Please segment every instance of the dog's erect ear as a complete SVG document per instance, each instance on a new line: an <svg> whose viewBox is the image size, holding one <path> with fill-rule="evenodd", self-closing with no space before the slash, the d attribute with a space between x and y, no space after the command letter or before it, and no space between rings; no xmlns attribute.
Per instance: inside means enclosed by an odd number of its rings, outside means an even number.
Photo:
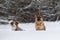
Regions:
<svg viewBox="0 0 60 40"><path fill-rule="evenodd" d="M37 17L35 14L35 19Z"/></svg>

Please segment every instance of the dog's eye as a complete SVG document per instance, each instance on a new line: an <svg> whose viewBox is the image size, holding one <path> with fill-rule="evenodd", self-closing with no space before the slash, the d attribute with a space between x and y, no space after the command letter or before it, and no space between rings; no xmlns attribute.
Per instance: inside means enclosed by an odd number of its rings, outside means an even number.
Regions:
<svg viewBox="0 0 60 40"><path fill-rule="evenodd" d="M42 17L38 17L36 18L40 18Z"/></svg>
<svg viewBox="0 0 60 40"><path fill-rule="evenodd" d="M41 18L41 17L40 16L40 18Z"/></svg>

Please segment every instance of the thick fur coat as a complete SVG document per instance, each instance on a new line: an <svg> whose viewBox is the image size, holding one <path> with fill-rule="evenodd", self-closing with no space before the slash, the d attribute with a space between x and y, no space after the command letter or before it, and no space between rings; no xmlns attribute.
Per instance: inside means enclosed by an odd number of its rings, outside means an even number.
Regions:
<svg viewBox="0 0 60 40"><path fill-rule="evenodd" d="M17 31L22 31L21 27L20 29L18 25L19 24L18 21L13 21L10 23L12 27L12 30Z"/></svg>
<svg viewBox="0 0 60 40"><path fill-rule="evenodd" d="M45 28L43 20L43 16L41 15L35 15L35 26L36 30L45 30Z"/></svg>

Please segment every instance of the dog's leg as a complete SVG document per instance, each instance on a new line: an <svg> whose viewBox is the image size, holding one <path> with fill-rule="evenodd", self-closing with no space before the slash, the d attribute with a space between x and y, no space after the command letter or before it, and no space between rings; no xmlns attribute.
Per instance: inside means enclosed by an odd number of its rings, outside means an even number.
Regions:
<svg viewBox="0 0 60 40"><path fill-rule="evenodd" d="M22 31L24 30L18 27L14 30L17 31Z"/></svg>

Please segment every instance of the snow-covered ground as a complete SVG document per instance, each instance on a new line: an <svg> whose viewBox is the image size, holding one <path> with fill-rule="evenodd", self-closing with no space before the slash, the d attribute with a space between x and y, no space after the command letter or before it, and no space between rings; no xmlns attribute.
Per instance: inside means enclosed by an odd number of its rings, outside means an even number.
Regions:
<svg viewBox="0 0 60 40"><path fill-rule="evenodd" d="M59 33L60 29L60 21L55 21L57 22L44 22L46 30L47 31L56 31L54 32L58 31ZM19 23L19 27L21 28L25 31L36 31L35 28L35 23ZM10 24L5 25L1 25L0 23L0 31L12 31L12 28Z"/></svg>
<svg viewBox="0 0 60 40"><path fill-rule="evenodd" d="M46 31L36 31L35 28L35 23L21 23L20 22L19 27L23 29L25 31L12 31L11 26L10 24L4 25L0 25L0 40L60 40L60 21L55 21L57 22L43 22L45 23Z"/></svg>

